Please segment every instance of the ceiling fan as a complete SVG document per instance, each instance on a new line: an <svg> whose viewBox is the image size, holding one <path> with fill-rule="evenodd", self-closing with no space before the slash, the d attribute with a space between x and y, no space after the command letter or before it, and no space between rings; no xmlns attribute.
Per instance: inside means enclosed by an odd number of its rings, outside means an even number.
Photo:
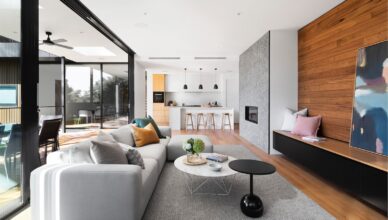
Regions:
<svg viewBox="0 0 388 220"><path fill-rule="evenodd" d="M52 32L46 31L47 39L41 41L43 42L38 45L43 45L56 46L72 50L74 48L69 46L68 46L60 44L59 43L67 42L67 40L65 39L61 39L51 40L50 36L52 35Z"/></svg>

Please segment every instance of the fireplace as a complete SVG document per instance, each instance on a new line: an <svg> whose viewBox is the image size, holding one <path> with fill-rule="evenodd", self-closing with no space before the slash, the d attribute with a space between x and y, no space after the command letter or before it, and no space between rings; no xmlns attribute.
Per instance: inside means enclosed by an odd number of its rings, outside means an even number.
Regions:
<svg viewBox="0 0 388 220"><path fill-rule="evenodd" d="M252 122L257 124L258 122L258 107L252 106L246 106L245 109L245 120Z"/></svg>

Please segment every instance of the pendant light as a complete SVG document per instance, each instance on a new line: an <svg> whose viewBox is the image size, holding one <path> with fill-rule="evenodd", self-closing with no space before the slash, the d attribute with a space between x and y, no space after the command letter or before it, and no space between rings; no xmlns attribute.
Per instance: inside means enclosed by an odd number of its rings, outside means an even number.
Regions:
<svg viewBox="0 0 388 220"><path fill-rule="evenodd" d="M187 78L186 74L187 76L186 70L187 72L187 68L184 68L185 74L185 83L183 87L184 90L187 90L188 88L186 78Z"/></svg>
<svg viewBox="0 0 388 220"><path fill-rule="evenodd" d="M201 74L202 68L200 68L200 80L199 89L202 90L203 88L203 86L201 82Z"/></svg>
<svg viewBox="0 0 388 220"><path fill-rule="evenodd" d="M215 72L215 83L213 88L216 90L218 89L217 80L217 68L214 68Z"/></svg>

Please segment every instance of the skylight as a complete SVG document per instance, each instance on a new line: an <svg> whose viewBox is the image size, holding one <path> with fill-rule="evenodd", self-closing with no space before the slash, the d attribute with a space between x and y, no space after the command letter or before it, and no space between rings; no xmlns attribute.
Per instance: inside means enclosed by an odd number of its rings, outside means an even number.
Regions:
<svg viewBox="0 0 388 220"><path fill-rule="evenodd" d="M116 56L115 54L106 48L104 47L74 47L74 51L85 56L90 56L107 57Z"/></svg>

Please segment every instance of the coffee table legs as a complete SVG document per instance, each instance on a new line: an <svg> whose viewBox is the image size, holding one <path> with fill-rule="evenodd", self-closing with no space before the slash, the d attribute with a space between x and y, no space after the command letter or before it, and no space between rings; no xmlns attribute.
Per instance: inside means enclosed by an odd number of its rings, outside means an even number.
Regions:
<svg viewBox="0 0 388 220"><path fill-rule="evenodd" d="M189 191L192 195L194 194L198 194L219 195L229 195L230 192L232 188L235 177L235 175L232 175L234 176L229 178L227 177L217 177L219 178L212 177L200 178L196 178L196 181L193 180L194 176L185 173L186 178L186 184ZM214 191L216 192L204 192L201 190L206 183L213 183L215 187L220 192Z"/></svg>
<svg viewBox="0 0 388 220"><path fill-rule="evenodd" d="M241 200L240 205L242 212L246 215L250 217L258 217L262 216L263 212L263 204L260 198L257 196L253 194L253 176L254 175L250 174L250 193L243 196Z"/></svg>

